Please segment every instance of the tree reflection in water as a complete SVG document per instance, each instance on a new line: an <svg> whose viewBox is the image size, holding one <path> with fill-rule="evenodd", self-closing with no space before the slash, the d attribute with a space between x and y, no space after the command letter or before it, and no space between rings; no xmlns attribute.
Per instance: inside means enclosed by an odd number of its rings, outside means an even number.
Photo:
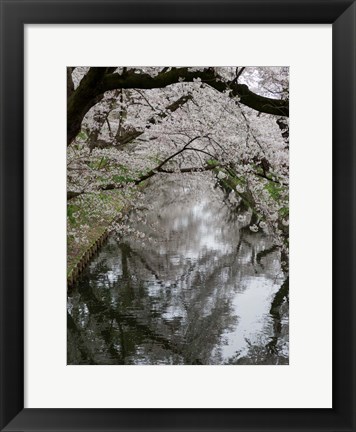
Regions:
<svg viewBox="0 0 356 432"><path fill-rule="evenodd" d="M283 287L284 277L280 262L280 254L268 234L261 232L253 233L248 228L251 216L248 212L238 213L227 204L218 190L212 191L210 182L189 182L169 177L147 189L146 200L154 205L147 213L147 224L139 228L153 239L145 244L132 238L125 238L120 241L112 237L93 260L78 282L68 294L68 364L288 364L288 292Z"/></svg>

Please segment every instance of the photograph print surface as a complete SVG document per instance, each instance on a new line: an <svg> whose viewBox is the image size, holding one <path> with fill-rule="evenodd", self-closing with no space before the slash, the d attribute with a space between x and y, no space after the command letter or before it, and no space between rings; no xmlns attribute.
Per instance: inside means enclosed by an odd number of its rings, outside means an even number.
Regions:
<svg viewBox="0 0 356 432"><path fill-rule="evenodd" d="M289 68L254 66L203 67L67 67L67 365L288 365L289 358Z"/></svg>

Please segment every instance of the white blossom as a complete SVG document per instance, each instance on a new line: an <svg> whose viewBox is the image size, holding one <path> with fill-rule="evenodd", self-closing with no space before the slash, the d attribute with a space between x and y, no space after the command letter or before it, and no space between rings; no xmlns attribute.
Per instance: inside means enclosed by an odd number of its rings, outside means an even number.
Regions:
<svg viewBox="0 0 356 432"><path fill-rule="evenodd" d="M227 178L227 176L223 171L219 171L217 175L218 180L219 179L223 179Z"/></svg>

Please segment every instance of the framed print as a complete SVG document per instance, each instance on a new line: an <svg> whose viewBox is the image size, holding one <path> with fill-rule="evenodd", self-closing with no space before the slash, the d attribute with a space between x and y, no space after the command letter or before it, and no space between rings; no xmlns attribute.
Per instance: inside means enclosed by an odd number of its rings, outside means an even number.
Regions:
<svg viewBox="0 0 356 432"><path fill-rule="evenodd" d="M354 252L355 38L355 5L353 1L214 2L146 1L120 2L2 1L1 6L1 240L1 430L276 430L289 429L354 431L355 427Z"/></svg>

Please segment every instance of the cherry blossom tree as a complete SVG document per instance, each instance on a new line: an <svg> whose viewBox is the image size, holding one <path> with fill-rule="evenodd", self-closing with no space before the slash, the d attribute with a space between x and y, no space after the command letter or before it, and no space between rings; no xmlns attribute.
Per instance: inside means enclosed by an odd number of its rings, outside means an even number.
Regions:
<svg viewBox="0 0 356 432"><path fill-rule="evenodd" d="M145 67L139 68L117 67L74 67L67 70L68 120L67 161L68 183L68 203L75 201L88 206L87 212L115 214L115 207L103 203L100 192L120 190L123 198L129 200L135 190L136 204L140 185L157 176L192 173L198 176L215 176L216 181L226 192L230 205L249 210L248 228L252 231L265 230L272 235L286 258L288 253L289 195L289 94L288 67L206 67L202 68L184 67ZM75 234L85 236L85 227ZM91 196L86 202L83 196Z"/></svg>

